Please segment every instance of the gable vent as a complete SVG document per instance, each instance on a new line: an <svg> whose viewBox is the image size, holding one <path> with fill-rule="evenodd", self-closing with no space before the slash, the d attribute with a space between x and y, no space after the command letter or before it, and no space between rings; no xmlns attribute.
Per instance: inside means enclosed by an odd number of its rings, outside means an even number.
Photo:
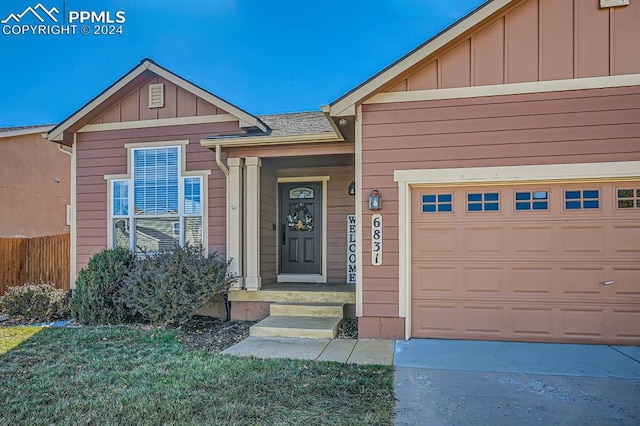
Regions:
<svg viewBox="0 0 640 426"><path fill-rule="evenodd" d="M603 8L621 6L625 6L629 5L629 0L600 0L600 7Z"/></svg>
<svg viewBox="0 0 640 426"><path fill-rule="evenodd" d="M160 108L164 107L164 86L163 82L158 84L149 84L149 108Z"/></svg>

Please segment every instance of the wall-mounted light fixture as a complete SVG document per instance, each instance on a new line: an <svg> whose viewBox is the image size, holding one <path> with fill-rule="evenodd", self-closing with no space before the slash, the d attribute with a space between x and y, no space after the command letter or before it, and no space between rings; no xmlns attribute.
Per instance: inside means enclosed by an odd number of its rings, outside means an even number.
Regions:
<svg viewBox="0 0 640 426"><path fill-rule="evenodd" d="M374 189L371 193L369 197L369 210L375 211L377 210L381 210L382 206L382 197L380 193L377 189Z"/></svg>
<svg viewBox="0 0 640 426"><path fill-rule="evenodd" d="M341 118L338 122L340 126L344 127L344 125L345 127L348 123L347 119L343 118Z"/></svg>
<svg viewBox="0 0 640 426"><path fill-rule="evenodd" d="M349 184L348 189L348 194L351 196L355 196L356 191L355 186L355 182L353 181Z"/></svg>

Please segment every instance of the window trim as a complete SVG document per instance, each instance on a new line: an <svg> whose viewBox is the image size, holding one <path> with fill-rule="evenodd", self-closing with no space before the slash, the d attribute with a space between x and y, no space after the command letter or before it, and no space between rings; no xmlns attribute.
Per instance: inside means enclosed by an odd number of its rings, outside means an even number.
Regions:
<svg viewBox="0 0 640 426"><path fill-rule="evenodd" d="M113 215L113 182L127 180L131 182L128 186L128 194L130 202L133 198L133 151L137 149L163 148L178 147L179 181L178 187L179 207L179 218L182 230L179 239L182 245L184 241L184 217L195 217L191 215L184 216L184 179L190 177L201 177L201 203L202 215L197 217L202 217L202 243L206 255L208 253L209 243L209 217L208 213L209 185L208 178L212 170L186 170L186 148L189 143L189 140L175 140L173 141L161 141L137 143L128 143L123 146L127 151L127 174L120 174L104 175L107 185L107 247L114 247L114 231L113 227L114 219L121 218L128 218L131 232L130 239L130 250L135 243L135 230L133 221L137 218L145 218L152 219L158 217L175 217L175 215L156 215L134 216L131 208L127 216Z"/></svg>

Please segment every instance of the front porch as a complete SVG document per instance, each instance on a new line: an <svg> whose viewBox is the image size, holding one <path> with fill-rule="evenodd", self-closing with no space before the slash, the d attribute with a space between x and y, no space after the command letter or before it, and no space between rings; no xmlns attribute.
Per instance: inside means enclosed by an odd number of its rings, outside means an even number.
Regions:
<svg viewBox="0 0 640 426"><path fill-rule="evenodd" d="M349 194L349 186L354 179L353 155L349 154L265 158L261 157L229 158L227 255L231 260L231 270L239 278L229 293L232 319L253 320L266 318L270 313L270 305L274 303L303 304L345 304L344 315L355 316L355 284L348 284L348 216L355 213L355 197Z"/></svg>

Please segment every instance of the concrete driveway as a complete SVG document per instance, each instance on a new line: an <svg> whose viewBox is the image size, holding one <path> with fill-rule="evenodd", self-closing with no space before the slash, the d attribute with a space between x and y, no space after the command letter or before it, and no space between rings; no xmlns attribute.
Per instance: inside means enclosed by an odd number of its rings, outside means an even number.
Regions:
<svg viewBox="0 0 640 426"><path fill-rule="evenodd" d="M395 361L396 425L514 425L518 424L551 425L640 425L640 347L471 341L416 339L396 342Z"/></svg>

